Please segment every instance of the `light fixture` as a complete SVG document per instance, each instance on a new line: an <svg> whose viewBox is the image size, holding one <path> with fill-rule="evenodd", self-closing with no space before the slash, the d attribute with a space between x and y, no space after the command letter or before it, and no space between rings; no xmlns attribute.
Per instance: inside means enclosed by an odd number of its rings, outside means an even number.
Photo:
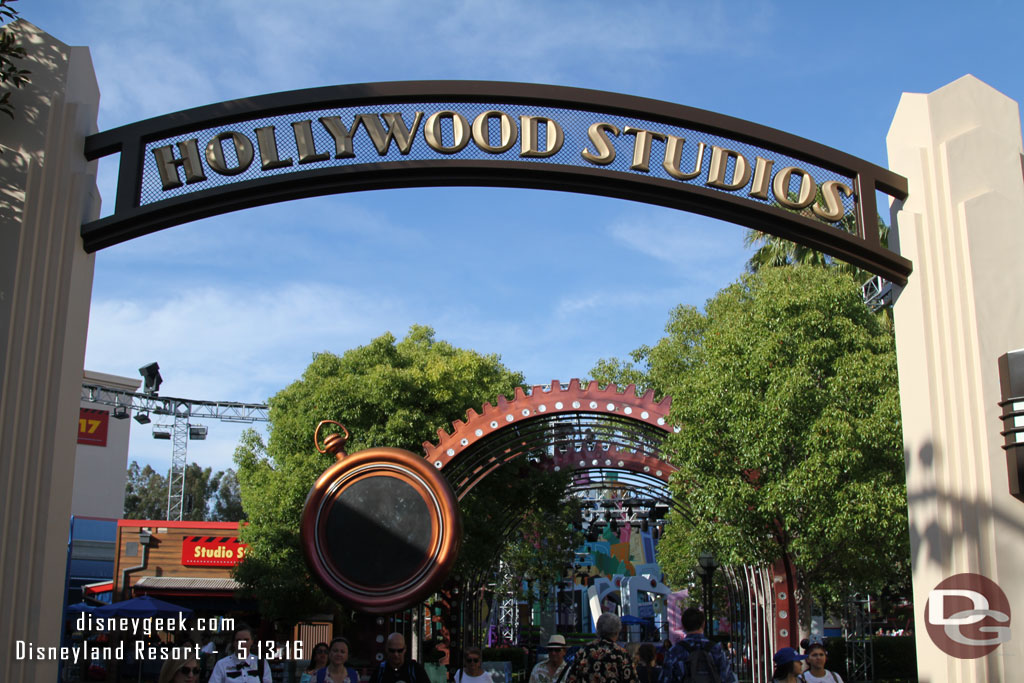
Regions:
<svg viewBox="0 0 1024 683"><path fill-rule="evenodd" d="M1010 494L1020 500L1024 501L1024 348L1006 353L998 358L998 366L1002 400L999 404L1002 410L1003 429L1001 433L1004 438L1003 448L1005 452L1009 490Z"/></svg>
<svg viewBox="0 0 1024 683"><path fill-rule="evenodd" d="M172 435L168 429L160 427L154 427L153 430L152 435L154 439L163 440L170 440Z"/></svg>
<svg viewBox="0 0 1024 683"><path fill-rule="evenodd" d="M118 405L114 407L112 415L115 419L123 420L129 418L129 413L127 407L123 405Z"/></svg>
<svg viewBox="0 0 1024 683"><path fill-rule="evenodd" d="M144 383L143 392L152 395L157 395L162 381L162 377L159 372L159 366L157 362L153 362L138 369L140 374L144 379Z"/></svg>
<svg viewBox="0 0 1024 683"><path fill-rule="evenodd" d="M148 412L141 412L134 415L134 420L143 425L151 422Z"/></svg>
<svg viewBox="0 0 1024 683"><path fill-rule="evenodd" d="M206 440L208 432L208 427L203 425L189 425L189 439L194 440Z"/></svg>

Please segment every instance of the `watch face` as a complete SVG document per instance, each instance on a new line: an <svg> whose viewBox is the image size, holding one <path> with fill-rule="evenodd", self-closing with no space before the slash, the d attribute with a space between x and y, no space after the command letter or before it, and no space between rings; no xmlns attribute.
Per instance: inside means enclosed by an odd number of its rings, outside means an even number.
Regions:
<svg viewBox="0 0 1024 683"><path fill-rule="evenodd" d="M333 465L317 480L308 496L302 519L301 539L306 558L313 574L330 594L354 608L370 613L391 613L415 604L435 590L447 576L456 558L461 535L461 522L457 502L446 480L422 458L403 449L376 448L349 455Z"/></svg>

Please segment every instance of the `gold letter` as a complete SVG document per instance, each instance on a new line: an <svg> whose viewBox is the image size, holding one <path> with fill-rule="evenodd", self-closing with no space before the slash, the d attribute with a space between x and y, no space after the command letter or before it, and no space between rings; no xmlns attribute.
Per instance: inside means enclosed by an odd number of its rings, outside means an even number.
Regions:
<svg viewBox="0 0 1024 683"><path fill-rule="evenodd" d="M207 145L206 152L207 163L217 173L228 176L240 174L248 168L254 157L254 151L251 141L245 136L239 133L231 131L226 131L218 135ZM238 164L233 168L228 167L224 155L222 145L225 140L231 140Z"/></svg>
<svg viewBox="0 0 1024 683"><path fill-rule="evenodd" d="M605 134L609 132L616 136L620 136L620 129L613 124L604 122L592 124L588 129L588 137L597 151L596 155L585 148L580 154L586 161L600 165L607 165L613 162L616 156L616 151L611 141Z"/></svg>
<svg viewBox="0 0 1024 683"><path fill-rule="evenodd" d="M455 111L446 110L433 113L426 121L424 125L424 137L428 145L437 152L444 154L454 154L462 150L468 144L470 137L469 125L465 117ZM444 118L451 119L452 123L454 143L451 147L445 146L443 142L441 122Z"/></svg>
<svg viewBox="0 0 1024 683"><path fill-rule="evenodd" d="M707 185L726 190L736 190L745 186L749 180L751 171L748 163L744 156L735 151L726 149L713 144L712 149L712 157L708 176ZM727 182L726 177L729 157L734 158L735 162L732 177L732 182Z"/></svg>
<svg viewBox="0 0 1024 683"><path fill-rule="evenodd" d="M327 160L331 156L327 153L317 153L311 127L311 120L292 122L293 131L299 156L299 163L302 164Z"/></svg>
<svg viewBox="0 0 1024 683"><path fill-rule="evenodd" d="M358 115L353 126L353 134L360 122L366 128L380 156L386 155L392 140L396 141L399 151L403 155L407 155L410 151L412 142L424 112L416 112L413 125L411 131L406 125L400 113L366 114ZM382 116L388 127L386 135L380 121Z"/></svg>
<svg viewBox="0 0 1024 683"><path fill-rule="evenodd" d="M749 196L764 200L768 199L768 193L770 188L771 172L774 161L757 156L755 162L754 178Z"/></svg>
<svg viewBox="0 0 1024 683"><path fill-rule="evenodd" d="M335 143L336 151L335 158L353 158L355 155L352 144L352 138L358 127L359 123L359 117L355 116L353 128L349 132L338 116L330 116L328 117L320 117L320 121L327 131L332 137Z"/></svg>
<svg viewBox="0 0 1024 683"><path fill-rule="evenodd" d="M562 147L564 140L563 130L557 122L550 118L538 116L524 116L520 116L522 133L520 157L549 157L557 153ZM538 126L540 122L545 122L546 138L546 150L539 150L537 146L539 141Z"/></svg>
<svg viewBox="0 0 1024 683"><path fill-rule="evenodd" d="M842 219L845 214L845 208L839 195L840 191L847 196L852 196L852 189L840 181L830 180L825 182L821 185L822 197L824 198L827 208L823 209L818 203L812 204L812 211L819 217L827 221L836 222Z"/></svg>
<svg viewBox="0 0 1024 683"><path fill-rule="evenodd" d="M177 145L181 158L175 159L171 145L156 148L152 149L164 191L181 187L182 183L178 174L178 166L183 167L185 172L185 183L192 183L206 180L201 163L201 158L198 150L197 139L192 139L178 142Z"/></svg>
<svg viewBox="0 0 1024 683"><path fill-rule="evenodd" d="M489 110L478 115L473 122L472 129L473 140L480 149L488 153L497 154L507 151L514 145L518 137L518 131L515 121L509 114L495 110ZM490 126L488 121L492 118L500 118L500 141L498 146L490 146Z"/></svg>
<svg viewBox="0 0 1024 683"><path fill-rule="evenodd" d="M782 169L775 176L772 187L775 198L782 206L793 209L804 209L813 202L816 192L816 183L809 173L802 169L790 166ZM796 201L789 199L790 180L794 173L799 173L801 177L799 194Z"/></svg>
<svg viewBox="0 0 1024 683"><path fill-rule="evenodd" d="M682 172L680 167L682 149L685 142L685 138L672 135L667 135L665 154L663 166L667 173L673 177L682 180L691 180L701 174L706 147L705 142L699 142L696 159L693 172Z"/></svg>
<svg viewBox="0 0 1024 683"><path fill-rule="evenodd" d="M646 172L649 172L649 163L652 139L658 139L664 141L666 136L663 134L633 127L628 126L623 129L623 133L629 135L636 135L635 139L632 164L629 169Z"/></svg>
<svg viewBox="0 0 1024 683"><path fill-rule="evenodd" d="M255 129L261 160L261 169L265 171L289 166L293 164L292 159L288 158L283 160L279 159L278 148L276 138L275 126L268 126L266 127L260 127Z"/></svg>

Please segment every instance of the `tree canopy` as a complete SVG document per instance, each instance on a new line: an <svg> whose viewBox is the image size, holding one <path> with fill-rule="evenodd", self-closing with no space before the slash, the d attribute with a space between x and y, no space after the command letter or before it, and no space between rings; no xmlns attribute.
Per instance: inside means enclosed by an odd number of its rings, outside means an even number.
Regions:
<svg viewBox="0 0 1024 683"><path fill-rule="evenodd" d="M684 305L672 310L664 338L655 345L634 351L633 362L603 361L593 372L603 382L643 374L647 385L673 397L671 418L682 430L665 441L662 454L680 469L671 484L675 495L686 502L694 521L670 524L659 551L662 565L672 577L682 578L695 566L698 553L709 549L726 563L770 564L785 554L793 561L799 583L823 603L838 600L850 590L872 590L909 576L909 547L904 470L894 342L889 328L863 304L858 285L850 276L823 267L765 268L746 276L707 302L704 313Z"/></svg>
<svg viewBox="0 0 1024 683"><path fill-rule="evenodd" d="M213 472L211 467L203 468L196 463L191 463L186 466L183 508L183 518L192 521L241 521L245 519L241 506L236 476L233 469ZM155 471L148 465L140 468L136 461L132 461L127 470L125 498L123 516L127 519L164 519L167 513L168 495L167 477Z"/></svg>
<svg viewBox="0 0 1024 683"><path fill-rule="evenodd" d="M438 428L449 427L452 420L464 416L466 409L491 402L500 394L511 395L523 382L523 374L506 369L497 354L482 354L438 340L430 327L414 326L400 342L390 332L340 355L318 352L301 377L269 400L270 435L266 445L255 431L246 432L235 453L243 504L251 523L241 534L250 547L246 561L236 569L236 578L261 600L261 609L268 617L290 621L327 610L334 604L311 580L299 546L298 529L305 498L316 478L333 462L333 457L316 452L312 437L319 420L334 420L345 425L352 436L346 449L351 453L370 447L398 447L420 454L423 442L436 438Z"/></svg>
<svg viewBox="0 0 1024 683"><path fill-rule="evenodd" d="M19 88L28 83L30 72L20 68L16 63L26 57L26 50L16 42L14 33L9 29L8 25L3 25L0 29L0 111L14 119L14 105L10 98L14 88ZM17 18L18 11L9 4L17 0L0 0L0 23L11 21Z"/></svg>

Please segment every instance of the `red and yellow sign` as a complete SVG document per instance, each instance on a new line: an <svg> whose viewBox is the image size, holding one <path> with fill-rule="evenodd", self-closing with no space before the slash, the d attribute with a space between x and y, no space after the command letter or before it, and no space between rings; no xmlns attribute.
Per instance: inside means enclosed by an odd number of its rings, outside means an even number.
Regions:
<svg viewBox="0 0 1024 683"><path fill-rule="evenodd" d="M247 545L242 543L237 537L193 536L185 536L182 541L182 566L232 566L238 564L245 556Z"/></svg>
<svg viewBox="0 0 1024 683"><path fill-rule="evenodd" d="M110 414L106 410L87 408L80 408L80 413L77 443L103 447L107 446L107 438Z"/></svg>

